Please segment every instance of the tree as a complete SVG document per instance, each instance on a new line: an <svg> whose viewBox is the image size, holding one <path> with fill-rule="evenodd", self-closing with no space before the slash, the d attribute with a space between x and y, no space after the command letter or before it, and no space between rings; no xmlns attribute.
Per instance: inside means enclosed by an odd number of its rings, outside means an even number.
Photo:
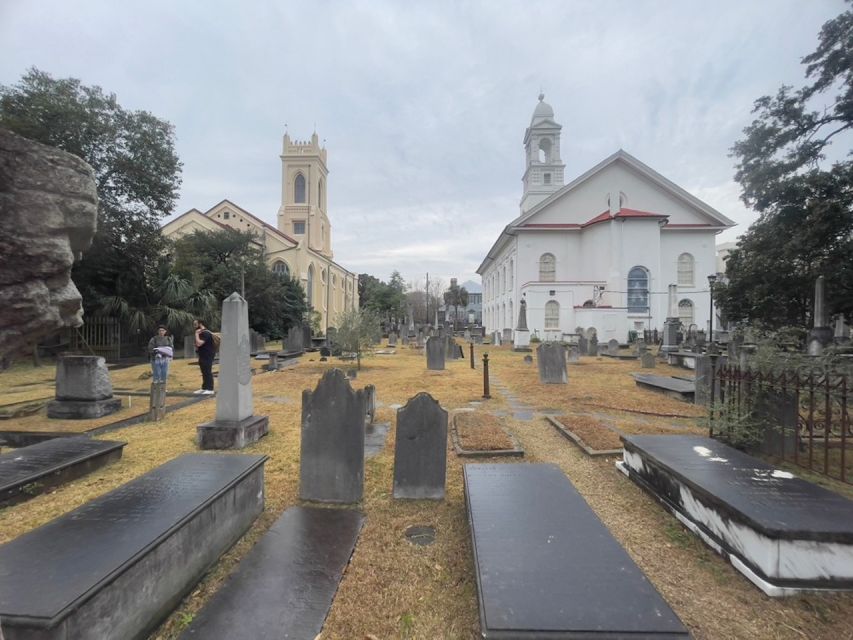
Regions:
<svg viewBox="0 0 853 640"><path fill-rule="evenodd" d="M468 303L468 291L463 287L458 285L456 280L452 279L450 286L444 294L445 305L454 308L454 328L456 328L458 317L458 306L467 307Z"/></svg>
<svg viewBox="0 0 853 640"><path fill-rule="evenodd" d="M386 283L368 274L359 274L359 294L360 308L369 309L375 312L381 319L391 323L399 323L405 318L406 302L406 285L399 272L395 270L391 275L390 282Z"/></svg>
<svg viewBox="0 0 853 640"><path fill-rule="evenodd" d="M171 124L145 111L129 111L119 105L114 94L106 94L97 86L87 87L75 78L55 79L44 72L32 67L15 86L0 86L0 125L28 138L71 152L87 161L95 171L99 199L98 224L92 246L74 267L72 277L83 297L86 313L99 309L117 314L121 311L141 327L152 322L151 310L158 304L156 271L160 254L164 246L159 224L162 218L172 212L181 182L181 165L174 148L174 130Z"/></svg>
<svg viewBox="0 0 853 640"><path fill-rule="evenodd" d="M807 326L812 315L814 283L819 274L826 277L827 306L830 313L843 313L853 318L853 161L850 154L829 164L826 158L831 144L853 128L853 11L848 10L822 26L817 49L802 60L811 83L797 90L783 85L775 96L764 96L755 102L753 112L759 116L744 130L745 138L735 143L732 152L738 160L735 177L742 187L742 200L759 213L759 218L740 239L738 247L730 253L726 268L728 283L715 286L715 298L730 320L747 320L773 329L786 325Z"/></svg>
<svg viewBox="0 0 853 640"><path fill-rule="evenodd" d="M337 330L335 341L337 345L344 351L356 354L358 370L361 368L361 356L371 346L379 341L381 337L380 319L374 310L367 309L353 310L342 311L336 318Z"/></svg>
<svg viewBox="0 0 853 640"><path fill-rule="evenodd" d="M173 273L192 285L194 290L208 293L219 302L235 291L243 293L249 305L249 322L253 329L271 338L285 337L290 327L303 322L308 311L307 299L301 285L297 280L271 271L265 263L261 246L253 232L228 228L215 232L196 231L174 241L172 245ZM208 320L216 325L216 316Z"/></svg>

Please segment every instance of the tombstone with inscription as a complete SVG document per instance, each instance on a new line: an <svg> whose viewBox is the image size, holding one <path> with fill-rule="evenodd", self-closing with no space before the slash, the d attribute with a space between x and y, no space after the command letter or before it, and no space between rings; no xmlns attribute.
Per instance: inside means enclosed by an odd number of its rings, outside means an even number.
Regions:
<svg viewBox="0 0 853 640"><path fill-rule="evenodd" d="M540 344L537 349L537 358L540 382L547 384L566 384L568 380L566 364L566 355L565 348L562 344L555 342L546 342Z"/></svg>
<svg viewBox="0 0 853 640"><path fill-rule="evenodd" d="M253 416L252 379L247 302L235 291L223 302L220 353L219 391L217 395L216 416L214 420L197 427L198 446L202 449L241 449L267 435L269 428L269 416Z"/></svg>
<svg viewBox="0 0 853 640"><path fill-rule="evenodd" d="M445 370L445 365L446 351L447 347L445 339L438 336L432 336L427 339L425 351L426 352L427 368L430 370Z"/></svg>
<svg viewBox="0 0 853 640"><path fill-rule="evenodd" d="M656 368L656 361L654 355L649 351L643 351L640 356L641 366L643 368Z"/></svg>
<svg viewBox="0 0 853 640"><path fill-rule="evenodd" d="M324 374L314 391L304 390L302 398L302 418L299 498L303 500L336 503L352 503L360 501L363 496L365 419L367 409L367 390L353 390L341 369L331 369Z"/></svg>
<svg viewBox="0 0 853 640"><path fill-rule="evenodd" d="M393 496L399 499L444 499L445 489L448 413L427 393L421 392L407 402L405 406L397 410L397 422L394 467Z"/></svg>
<svg viewBox="0 0 853 640"><path fill-rule="evenodd" d="M121 399L113 397L113 391L109 373L104 358L99 356L70 355L61 357L57 362L55 400L48 404L47 411L48 418L65 419L90 419L112 414L121 409Z"/></svg>

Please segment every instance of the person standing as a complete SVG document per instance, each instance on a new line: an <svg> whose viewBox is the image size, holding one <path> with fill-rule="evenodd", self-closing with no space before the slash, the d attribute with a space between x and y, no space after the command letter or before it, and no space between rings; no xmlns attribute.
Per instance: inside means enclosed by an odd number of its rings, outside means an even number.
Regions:
<svg viewBox="0 0 853 640"><path fill-rule="evenodd" d="M158 325L157 334L150 339L147 348L152 368L153 378L153 383L165 383L168 375L169 366L173 355L173 338L167 335L167 328L163 325Z"/></svg>
<svg viewBox="0 0 853 640"><path fill-rule="evenodd" d="M193 393L200 394L210 395L214 394L212 369L216 350L212 333L207 328L203 320L197 319L192 322L195 330L195 344L198 357L198 363L201 371L202 379L202 388Z"/></svg>

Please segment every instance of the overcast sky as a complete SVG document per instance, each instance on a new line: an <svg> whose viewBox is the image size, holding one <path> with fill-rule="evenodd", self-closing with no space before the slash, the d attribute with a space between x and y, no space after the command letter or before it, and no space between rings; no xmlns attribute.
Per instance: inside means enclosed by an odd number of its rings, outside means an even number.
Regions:
<svg viewBox="0 0 853 640"><path fill-rule="evenodd" d="M740 202L729 149L750 121L752 101L784 84L803 84L801 58L815 48L820 25L846 9L842 0L668 0L472 2L285 2L0 0L0 84L14 84L31 65L60 77L75 77L115 93L123 107L150 111L175 125L178 153L183 163L183 184L175 215L194 207L205 211L225 197L274 225L280 201L280 142L286 126L292 138L307 139L315 129L328 148L328 200L335 260L352 271L369 273L385 280L397 268L408 282L430 276L480 280L475 271L502 228L517 216L524 168L522 140L541 87L561 124L566 183L621 147L741 225L718 237L718 242L733 240L755 218Z"/></svg>

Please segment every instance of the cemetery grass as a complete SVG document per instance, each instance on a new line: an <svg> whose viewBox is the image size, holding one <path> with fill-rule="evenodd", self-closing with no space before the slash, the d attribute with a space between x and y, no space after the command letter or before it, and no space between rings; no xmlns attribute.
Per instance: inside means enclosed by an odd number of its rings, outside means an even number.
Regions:
<svg viewBox="0 0 853 640"><path fill-rule="evenodd" d="M633 362L583 359L581 366L569 366L569 385L538 385L536 369L507 348L476 347L477 371L471 371L467 360L448 361L446 372L426 372L424 353L401 348L394 356L366 357L353 387L377 386L377 421L392 425L383 451L365 463L364 499L359 508L367 515L364 528L319 640L471 640L480 637L475 580L462 484L462 460L448 450L446 499L442 501L398 501L392 499L395 410L388 405L403 403L420 391L428 391L448 411L466 407L482 395L481 355L488 350L494 373L515 394L537 407L558 407L564 412L590 415L620 430L638 429L706 433L695 421L621 412L612 406L622 404L652 413L688 413L690 405L636 387L628 373L637 368ZM590 459L539 417L527 422L506 418L504 424L523 445L527 461L556 463L698 639L811 638L817 640L853 637L853 594L810 595L778 600L767 598L729 565L704 546L651 498L614 468L615 458ZM227 552L150 638L158 640L175 640L286 507L298 504L301 390L313 387L329 367L353 368L334 359L320 364L318 354L307 354L296 367L254 377L254 414L270 416L270 434L242 452L270 456L265 467L266 507L244 537ZM0 510L0 544L47 522L184 453L195 452L195 427L215 416L215 402L205 401L168 414L162 422L136 425L102 437L129 442L121 460L30 501ZM406 541L404 531L411 525L430 525L436 528L436 543L420 548ZM170 372L192 388L200 380L197 366ZM505 399L493 389L493 398L479 407L478 411L507 411ZM508 459L489 458L486 462L519 462ZM10 382L0 374L0 389ZM136 376L148 367L140 364Z"/></svg>
<svg viewBox="0 0 853 640"><path fill-rule="evenodd" d="M468 411L456 413L453 419L461 448L470 451L492 451L513 449L515 446L505 431L502 419L484 411Z"/></svg>

